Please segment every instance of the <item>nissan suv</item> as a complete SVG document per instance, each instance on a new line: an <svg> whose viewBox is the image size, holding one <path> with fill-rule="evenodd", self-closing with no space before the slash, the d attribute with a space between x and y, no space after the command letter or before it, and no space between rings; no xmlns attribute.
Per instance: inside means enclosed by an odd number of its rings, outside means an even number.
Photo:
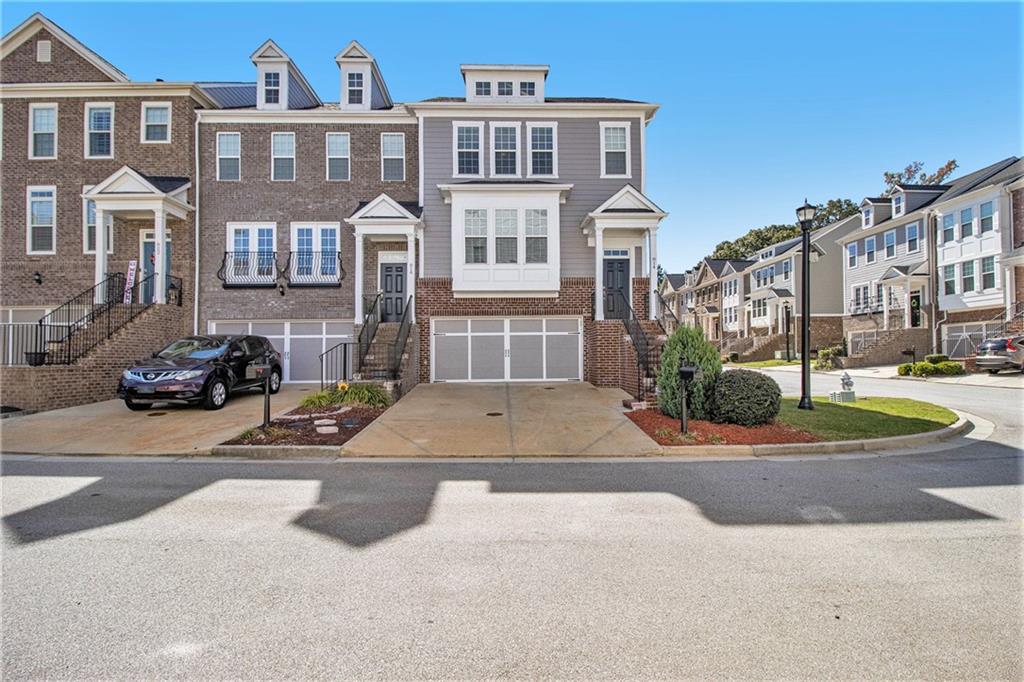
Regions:
<svg viewBox="0 0 1024 682"><path fill-rule="evenodd" d="M231 393L241 390L264 387L264 379L257 377L252 365L270 365L269 389L272 394L279 391L282 379L281 358L268 339L260 336L207 335L186 337L173 342L147 360L139 362L123 372L118 388L118 395L130 410L143 410L158 402L183 402L189 404L201 404L205 409L216 410L223 407Z"/></svg>

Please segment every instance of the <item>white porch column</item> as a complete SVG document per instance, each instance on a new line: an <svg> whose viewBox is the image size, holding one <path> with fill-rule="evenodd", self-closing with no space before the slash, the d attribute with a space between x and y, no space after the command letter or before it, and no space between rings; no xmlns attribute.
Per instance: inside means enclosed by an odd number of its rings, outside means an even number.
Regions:
<svg viewBox="0 0 1024 682"><path fill-rule="evenodd" d="M911 285L909 277L905 281L904 296L904 328L907 329L911 328Z"/></svg>
<svg viewBox="0 0 1024 682"><path fill-rule="evenodd" d="M362 324L363 318L363 257L363 235L357 227L355 233L355 240L354 257L355 261L354 304L354 318L356 324Z"/></svg>
<svg viewBox="0 0 1024 682"><path fill-rule="evenodd" d="M595 320L604 320L604 302L605 298L604 294L603 277L603 229L595 225L595 308L594 312Z"/></svg>
<svg viewBox="0 0 1024 682"><path fill-rule="evenodd" d="M410 230L407 236L407 246L408 294L411 298L410 305L412 309L410 312L411 321L415 322L415 288L417 272L416 269L416 241L414 235L414 231Z"/></svg>
<svg viewBox="0 0 1024 682"><path fill-rule="evenodd" d="M1015 294L1016 290L1015 273L1014 267L1008 266L1003 269L1002 287L1003 286L1005 302L1005 319L1009 321L1013 317L1015 305Z"/></svg>
<svg viewBox="0 0 1024 682"><path fill-rule="evenodd" d="M155 303L162 304L166 303L167 283L167 276L165 258L165 251L167 234L166 227L166 212L162 209L156 209L154 213L154 236L155 240L154 249L154 283L153 287Z"/></svg>
<svg viewBox="0 0 1024 682"><path fill-rule="evenodd" d="M777 310L777 306L773 308L772 301L767 302L768 313L767 317L768 321L768 336L771 336L773 332L773 319L776 314Z"/></svg>
<svg viewBox="0 0 1024 682"><path fill-rule="evenodd" d="M656 230L648 229L648 237L650 246L649 255L649 283L650 287L649 298L649 318L653 320L658 318L657 311L657 249Z"/></svg>
<svg viewBox="0 0 1024 682"><path fill-rule="evenodd" d="M883 326L888 331L890 322L890 313L889 302L890 290L887 285L883 284L882 286L883 310Z"/></svg>
<svg viewBox="0 0 1024 682"><path fill-rule="evenodd" d="M743 320L743 333L744 337L749 336L749 313L747 310L745 305L740 305L739 308L742 314Z"/></svg>
<svg viewBox="0 0 1024 682"><path fill-rule="evenodd" d="M106 279L108 266L108 250L106 223L107 219L113 217L99 208L95 208L95 237L94 241L96 249L95 256L94 284L98 285ZM106 293L102 288L96 288L94 302L99 303L104 302Z"/></svg>

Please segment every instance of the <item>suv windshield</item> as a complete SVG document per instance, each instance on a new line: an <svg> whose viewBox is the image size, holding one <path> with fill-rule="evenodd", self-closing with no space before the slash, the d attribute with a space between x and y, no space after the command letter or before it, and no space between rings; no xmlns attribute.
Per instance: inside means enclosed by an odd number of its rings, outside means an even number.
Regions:
<svg viewBox="0 0 1024 682"><path fill-rule="evenodd" d="M179 359L183 358L202 359L207 359L215 357L221 354L227 346L227 342L206 338L186 338L172 343L158 353L156 357L163 359Z"/></svg>

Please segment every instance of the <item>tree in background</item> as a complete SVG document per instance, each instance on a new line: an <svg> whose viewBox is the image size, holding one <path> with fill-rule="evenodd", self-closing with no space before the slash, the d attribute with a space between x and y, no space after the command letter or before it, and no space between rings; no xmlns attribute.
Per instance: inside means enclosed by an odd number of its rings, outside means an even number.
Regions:
<svg viewBox="0 0 1024 682"><path fill-rule="evenodd" d="M798 236L800 232L799 226L795 224L782 225L774 224L751 230L735 240L720 242L712 253L712 258L735 259L745 258L770 245ZM846 198L835 198L817 206L818 211L812 225L812 230L816 230L858 213L859 209L855 203Z"/></svg>
<svg viewBox="0 0 1024 682"><path fill-rule="evenodd" d="M859 207L852 201L848 199L832 199L824 204L817 205L817 211L812 226L812 230L816 230L848 217L859 214Z"/></svg>
<svg viewBox="0 0 1024 682"><path fill-rule="evenodd" d="M896 184L910 184L933 185L941 184L958 166L956 159L951 159L934 172L929 174L923 171L923 162L915 161L906 166L902 171L888 171L883 173L883 180L886 186L883 196L890 196L894 193Z"/></svg>

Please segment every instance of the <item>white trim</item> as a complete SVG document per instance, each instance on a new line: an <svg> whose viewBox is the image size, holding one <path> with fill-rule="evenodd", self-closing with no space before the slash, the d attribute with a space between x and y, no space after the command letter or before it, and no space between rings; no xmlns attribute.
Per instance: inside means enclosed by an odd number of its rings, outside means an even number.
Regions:
<svg viewBox="0 0 1024 682"><path fill-rule="evenodd" d="M216 181L233 182L241 182L241 133L236 131L218 131L216 135L215 165ZM220 149L221 143L221 135L234 135L238 136L239 144L239 149L238 156L226 156L222 157ZM221 173L220 162L221 158L237 158L239 162L238 167L238 178L234 179L225 179L221 177Z"/></svg>
<svg viewBox="0 0 1024 682"><path fill-rule="evenodd" d="M907 254L919 253L921 249L923 237L922 236L921 221L914 221L903 226L904 230L905 244L905 250ZM910 240L908 234L908 227L914 226L916 235L915 240L917 243L917 247L913 250L909 249Z"/></svg>
<svg viewBox="0 0 1024 682"><path fill-rule="evenodd" d="M145 243L156 243L156 237L155 228L152 227L148 228L139 228L139 256L138 265L137 282L142 280L145 276L144 247ZM172 232L171 228L166 228L165 233L165 242L172 243ZM154 273L155 271L155 262L154 264ZM161 252L166 254L166 251Z"/></svg>
<svg viewBox="0 0 1024 682"><path fill-rule="evenodd" d="M31 160L57 160L59 153L58 139L59 127L59 108L57 103L50 102L46 103L38 103L34 102L29 104L28 117L28 158ZM54 128L53 133L54 137L53 156L38 156L34 155L34 111L38 109L54 109Z"/></svg>
<svg viewBox="0 0 1024 682"><path fill-rule="evenodd" d="M452 121L452 178L481 178L485 177L484 153L485 141L484 122L480 121ZM475 174L459 173L458 170L458 128L472 128L478 129L478 147L477 152L479 172ZM422 118L418 119L422 122Z"/></svg>
<svg viewBox="0 0 1024 682"><path fill-rule="evenodd" d="M407 155L405 141L405 132L381 132L380 137L381 176L381 182L404 182L406 179L406 170L405 165L407 161ZM385 158L390 159L400 158L396 156L391 156L385 157L384 152L384 140L385 136L401 136L402 142L402 175L401 179L387 179L384 177L385 173Z"/></svg>
<svg viewBox="0 0 1024 682"><path fill-rule="evenodd" d="M877 250L876 235L868 236L864 241L864 245L865 264L871 264L877 262ZM871 244L871 249L867 248L869 243Z"/></svg>
<svg viewBox="0 0 1024 682"><path fill-rule="evenodd" d="M897 238L897 229L893 229L883 232L883 260L894 260L897 256L898 241ZM888 246L886 241L889 235L892 235L893 245L893 253L890 257L887 253Z"/></svg>
<svg viewBox="0 0 1024 682"><path fill-rule="evenodd" d="M270 178L271 182L295 182L297 175L297 163L296 159L297 149L295 132L290 131L274 131L271 133ZM290 158L293 162L292 169L292 178L288 179L280 179L274 177L274 161L279 158L286 159ZM280 135L284 135L291 136L292 144L292 151L291 156L276 156L274 149L274 138Z"/></svg>
<svg viewBox="0 0 1024 682"><path fill-rule="evenodd" d="M271 228L273 231L273 251L278 252L277 226L277 222L261 221L230 221L225 223L226 229L225 252L234 252L233 230L241 228L247 228L251 235L255 233L261 228ZM250 246L252 246L252 237L250 236ZM249 249L254 252L259 249Z"/></svg>
<svg viewBox="0 0 1024 682"><path fill-rule="evenodd" d="M83 151L85 159L113 159L115 155L115 105L111 102L87 102L84 107L84 149ZM89 145L90 141L91 127L90 114L92 109L105 109L110 108L110 130L106 132L110 135L110 153L107 155L90 155L90 149Z"/></svg>
<svg viewBox="0 0 1024 682"><path fill-rule="evenodd" d="M417 138L418 160L418 205L423 207L424 199L424 155L423 151L424 139L424 120L422 116L417 116ZM422 266L419 271L422 272Z"/></svg>
<svg viewBox="0 0 1024 682"><path fill-rule="evenodd" d="M376 289L378 292L382 291L381 276L381 265L385 263L392 264L406 264L408 267L408 249L400 251L377 251L376 276L377 285ZM406 278L407 278L403 293L403 297L408 298L409 290L408 281L411 277L407 266Z"/></svg>
<svg viewBox="0 0 1024 682"><path fill-rule="evenodd" d="M224 110L210 109L197 110L195 114L205 122L227 125L236 124L265 124L282 125L305 124L333 124L416 125L417 119L403 105L397 105L393 110L368 110L310 109L282 110L228 109Z"/></svg>
<svg viewBox="0 0 1024 682"><path fill-rule="evenodd" d="M488 137L490 142L490 169L489 178L507 179L522 178L522 145L521 134L522 122L514 121L490 121L488 125L489 131ZM512 128L515 130L516 140L515 155L516 153L516 170L515 174L499 174L495 173L496 165L495 130L498 128ZM501 150L506 153L511 150Z"/></svg>
<svg viewBox="0 0 1024 682"><path fill-rule="evenodd" d="M548 122L539 122L531 121L526 123L526 145L527 151L525 160L526 164L527 178L533 178L556 179L559 177L558 154L558 125L556 121ZM534 151L533 147L532 132L533 128L552 128L552 134L552 174L534 174L533 171L532 159ZM549 151L547 150L536 150L539 151Z"/></svg>
<svg viewBox="0 0 1024 682"><path fill-rule="evenodd" d="M44 28L51 34L70 48L86 61L113 80L117 82L125 82L129 80L126 75L51 21L40 12L36 12L6 34L0 41L0 59L5 57L37 33L40 28ZM33 30L33 24L38 24Z"/></svg>
<svg viewBox="0 0 1024 682"><path fill-rule="evenodd" d="M57 247L57 188L53 185L31 185L26 187L26 212L25 216L26 242L26 255L55 255ZM32 230L31 205L32 199L31 195L33 191L43 192L48 191L52 193L51 201L53 209L52 240L52 249L47 251L33 251L31 247L31 234Z"/></svg>
<svg viewBox="0 0 1024 682"><path fill-rule="evenodd" d="M632 159L631 154L631 121L599 121L600 147L600 179L607 179L613 178L618 179L631 179L631 163ZM626 156L625 163L626 174L609 174L606 170L606 151L605 130L609 128L625 128L625 139L626 145L625 154Z"/></svg>
<svg viewBox="0 0 1024 682"><path fill-rule="evenodd" d="M352 177L351 144L351 136L349 132L345 131L327 131L325 134L325 180L329 182L350 182ZM330 176L330 161L332 158L337 159L348 159L348 172L347 177L339 179L332 179ZM346 145L348 149L348 154L344 156L331 156L330 152L329 141L332 136L344 136L346 139Z"/></svg>
<svg viewBox="0 0 1024 682"><path fill-rule="evenodd" d="M333 230L336 251L340 254L342 235L340 222L332 221L291 221L289 235L290 239L289 252L299 253L297 234L299 229L310 228L313 233L312 253L325 253L322 237L324 229ZM294 272L299 263L298 259L291 259L289 276L292 283L335 283L340 281L341 271L340 260L332 276L313 272L309 275L300 275Z"/></svg>
<svg viewBox="0 0 1024 682"><path fill-rule="evenodd" d="M159 102L151 102L147 101L142 103L141 107L140 130L140 144L170 144L172 135L173 104L169 101ZM146 140L146 127L147 129L146 115L147 109L167 108L168 113L168 119L166 124L167 130L167 138L164 140Z"/></svg>
<svg viewBox="0 0 1024 682"><path fill-rule="evenodd" d="M88 204L91 200L83 196L82 199L82 236L83 254L91 255L95 255L96 251L95 247L91 249L88 248ZM110 234L107 243L107 255L113 254L113 242L114 230L111 222ZM92 190L93 185L84 185L82 192L83 195ZM94 229L99 229L98 223ZM111 221L113 216L110 216Z"/></svg>
<svg viewBox="0 0 1024 682"><path fill-rule="evenodd" d="M420 224L420 219L413 215L386 193L383 192L344 221L354 225L363 221L367 226L375 224L381 225L406 224ZM376 210L383 206L387 206L394 215L389 216L373 215ZM365 231L372 234L372 228Z"/></svg>

